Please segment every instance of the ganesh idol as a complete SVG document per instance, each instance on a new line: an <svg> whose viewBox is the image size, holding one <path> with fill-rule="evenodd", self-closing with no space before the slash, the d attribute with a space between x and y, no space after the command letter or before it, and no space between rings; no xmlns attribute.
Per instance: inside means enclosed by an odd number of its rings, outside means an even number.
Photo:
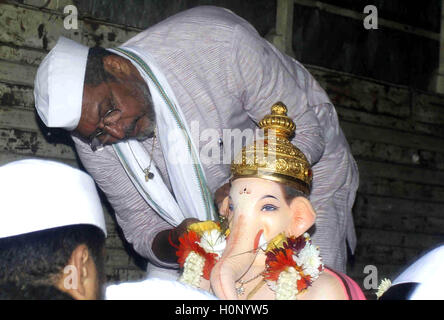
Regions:
<svg viewBox="0 0 444 320"><path fill-rule="evenodd" d="M312 242L307 231L315 224L316 214L309 200L312 181L312 173L309 163L303 153L291 143L290 139L295 133L295 124L287 115L287 107L279 101L271 107L271 114L267 115L258 123L263 132L263 137L244 147L231 164L231 186L229 194L224 200L221 209L221 221L208 221L192 224L185 235L179 239L180 244L177 251L178 261L183 270L179 281L208 290L221 299L233 299L328 300L366 299L358 285L346 275L331 269L322 263L322 254Z"/></svg>

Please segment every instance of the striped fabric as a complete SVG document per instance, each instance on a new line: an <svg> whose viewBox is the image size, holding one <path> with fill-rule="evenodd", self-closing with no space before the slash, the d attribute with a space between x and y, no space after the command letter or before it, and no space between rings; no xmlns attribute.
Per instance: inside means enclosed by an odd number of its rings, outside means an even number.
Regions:
<svg viewBox="0 0 444 320"><path fill-rule="evenodd" d="M297 127L294 142L314 165L314 179L311 199L317 214L316 230L312 236L313 242L320 246L324 262L337 270L345 271L347 239L353 251L356 241L351 211L358 183L358 170L339 125L336 112L325 92L302 65L293 59L284 55L257 34L251 25L228 10L214 7L199 7L179 13L138 34L123 45L137 48L141 52L149 52L163 72L180 104L201 157L210 155L208 141L224 141L219 150L226 155L224 163L220 161L202 161L210 190L214 192L229 179L229 161L240 149L241 145L236 146L225 129L254 129L258 121L269 112L272 104L278 101L285 102ZM156 260L151 250L151 244L156 233L171 227L153 212L131 183L110 145L94 154L86 144L73 136L81 161L103 191L116 212L116 218L127 239L141 255L150 258L154 264L173 267ZM168 187L169 180L160 148L156 145L154 151L154 160ZM150 153L152 140L143 141L143 146ZM198 135L206 129L212 129L207 136Z"/></svg>

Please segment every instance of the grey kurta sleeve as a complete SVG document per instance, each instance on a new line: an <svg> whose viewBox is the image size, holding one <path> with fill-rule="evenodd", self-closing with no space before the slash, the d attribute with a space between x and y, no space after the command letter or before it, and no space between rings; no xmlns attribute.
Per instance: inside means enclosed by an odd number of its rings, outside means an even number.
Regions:
<svg viewBox="0 0 444 320"><path fill-rule="evenodd" d="M318 162L324 152L324 144L323 131L313 109L309 106L306 91L306 75L294 65L290 59L284 56L247 25L238 25L235 32L232 55L233 76L237 85L238 90L235 94L240 95L244 108L248 114L255 122L259 122L269 112L272 105L280 100L288 107L288 114L294 121L296 125L296 135L293 143L304 153L311 164Z"/></svg>
<svg viewBox="0 0 444 320"><path fill-rule="evenodd" d="M177 264L167 264L162 262L156 257L152 251L152 242L157 233L164 230L172 228L169 224L162 219L157 213L153 211L140 195L130 180L116 156L112 147L107 146L100 151L92 152L89 146L85 143L74 137L77 151L82 162L86 169L106 196L115 211L117 221L122 230L127 241L132 244L135 250L144 257L149 259L151 263L159 266L172 267L177 267Z"/></svg>
<svg viewBox="0 0 444 320"><path fill-rule="evenodd" d="M317 214L317 218L313 240L320 248L325 263L339 271L345 271L347 239L353 251L356 241L351 211L358 183L358 175L357 168L339 124L336 112L327 95L306 69L294 59L284 55L257 34L249 25L239 24L236 29L233 44L232 59L233 77L237 86L238 99L242 101L244 109L256 123L265 115L270 112L270 107L279 100L285 103L288 109L288 114L296 123L296 135L292 142L304 153L311 164L314 171L312 191L310 199Z"/></svg>

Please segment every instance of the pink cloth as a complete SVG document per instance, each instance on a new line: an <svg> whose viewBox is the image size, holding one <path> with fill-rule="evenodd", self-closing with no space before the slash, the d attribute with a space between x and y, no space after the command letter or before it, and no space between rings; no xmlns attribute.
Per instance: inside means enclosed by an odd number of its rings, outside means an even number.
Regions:
<svg viewBox="0 0 444 320"><path fill-rule="evenodd" d="M340 272L334 271L330 269L326 268L325 267L324 271L332 275L338 279L342 285L343 288L348 298L348 300L366 300L366 298L364 294L359 286L356 282L346 275Z"/></svg>

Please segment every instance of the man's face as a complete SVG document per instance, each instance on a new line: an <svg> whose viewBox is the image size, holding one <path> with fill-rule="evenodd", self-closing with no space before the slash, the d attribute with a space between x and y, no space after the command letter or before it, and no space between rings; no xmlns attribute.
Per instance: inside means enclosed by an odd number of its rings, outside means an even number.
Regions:
<svg viewBox="0 0 444 320"><path fill-rule="evenodd" d="M151 99L147 85L141 77L129 77L125 76L121 77L117 74L115 77L116 81L105 81L97 86L92 86L85 84L83 93L82 112L81 118L77 127L76 131L80 136L89 141L91 136L103 129L103 133L98 138L102 144L110 144L132 138L139 140L144 140L152 136L154 132L155 122L155 117ZM109 111L115 109L119 110L110 114ZM132 72L138 72L132 65Z"/></svg>

